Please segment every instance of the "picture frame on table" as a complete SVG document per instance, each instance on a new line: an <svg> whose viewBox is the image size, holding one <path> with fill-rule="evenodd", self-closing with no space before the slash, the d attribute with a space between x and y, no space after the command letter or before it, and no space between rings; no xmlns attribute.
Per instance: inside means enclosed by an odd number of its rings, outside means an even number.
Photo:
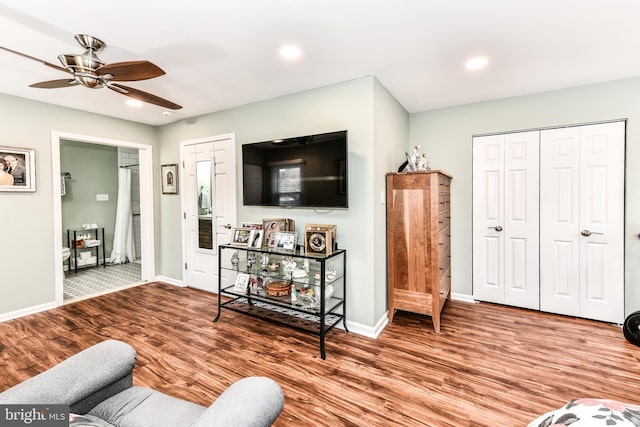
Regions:
<svg viewBox="0 0 640 427"><path fill-rule="evenodd" d="M251 229L251 230L248 243L248 247L251 248L260 249L262 246L263 234L263 230L261 229Z"/></svg>
<svg viewBox="0 0 640 427"><path fill-rule="evenodd" d="M239 273L237 274L233 289L235 292L246 293L247 291L250 280L250 274L246 273Z"/></svg>
<svg viewBox="0 0 640 427"><path fill-rule="evenodd" d="M289 253L295 253L297 246L297 233L284 231L282 232L276 232L275 237L271 246L269 247L271 250Z"/></svg>
<svg viewBox="0 0 640 427"><path fill-rule="evenodd" d="M0 146L0 192L36 192L35 159L35 149L4 146Z"/></svg>
<svg viewBox="0 0 640 427"><path fill-rule="evenodd" d="M161 165L162 187L162 194L178 194L178 163L172 164L165 164Z"/></svg>
<svg viewBox="0 0 640 427"><path fill-rule="evenodd" d="M292 231L291 226L291 220L284 218L270 218L266 219L263 219L263 239L262 248L269 248L273 246L275 239L275 235L277 232Z"/></svg>
<svg viewBox="0 0 640 427"><path fill-rule="evenodd" d="M252 230L248 228L241 228L237 227L232 229L231 240L230 244L235 246L246 247L249 245Z"/></svg>

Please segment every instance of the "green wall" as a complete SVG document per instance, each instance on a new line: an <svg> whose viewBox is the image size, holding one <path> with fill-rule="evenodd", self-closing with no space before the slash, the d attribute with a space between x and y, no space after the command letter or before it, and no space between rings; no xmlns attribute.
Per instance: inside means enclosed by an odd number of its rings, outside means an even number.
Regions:
<svg viewBox="0 0 640 427"><path fill-rule="evenodd" d="M66 133L127 141L153 145L156 140L156 128L149 126L24 99L12 96L0 94L0 115L2 119L2 133L0 137L0 145L31 148L35 149L37 191L33 193L14 193L0 192L0 223L2 227L2 240L5 244L0 245L0 256L3 273L0 282L0 314L33 310L53 304L55 300L55 266L62 261L54 257L53 185L59 185L59 179L52 180L52 149L51 134L53 130Z"/></svg>
<svg viewBox="0 0 640 427"><path fill-rule="evenodd" d="M452 291L461 294L472 295L472 136L478 134L503 132L627 118L626 162L625 231L625 273L626 281L625 304L627 314L640 308L640 241L637 236L640 231L640 198L636 195L640 176L640 168L634 167L640 160L640 78L629 79L532 95L467 105L413 114L410 120L410 146L420 144L431 160L432 168L447 171L453 175L451 200L452 260Z"/></svg>
<svg viewBox="0 0 640 427"><path fill-rule="evenodd" d="M104 228L106 260L112 252L118 192L118 152L117 147L72 141L61 141L60 148L60 158L61 172L70 172L71 178L66 183L66 195L61 198L62 222L62 241L66 246L66 229L81 229L83 223L95 223ZM96 201L96 194L108 194L109 201Z"/></svg>
<svg viewBox="0 0 640 427"><path fill-rule="evenodd" d="M372 76L251 104L174 123L160 128L160 163L176 163L180 160L179 141L231 133L235 133L237 145L237 160L241 160L241 145L259 141L346 129L348 133L349 155L349 209L326 210L247 207L242 205L242 183L241 168L237 167L238 221L258 221L270 217L288 217L294 219L300 237L305 223L328 223L337 225L337 239L341 248L347 249L348 287L348 320L371 327L383 316L386 309L386 276L383 259L385 251L384 238L385 229L380 220L384 213L384 206L379 203L379 190L385 187L383 177L392 161L384 155L384 161L374 162L374 151L393 140L402 154L407 141L393 133L404 126L407 139L408 115ZM157 273L182 280L182 266L181 239L180 197L161 197L160 241L161 255ZM382 113L392 111L388 118L379 117L378 136L374 130L375 111Z"/></svg>

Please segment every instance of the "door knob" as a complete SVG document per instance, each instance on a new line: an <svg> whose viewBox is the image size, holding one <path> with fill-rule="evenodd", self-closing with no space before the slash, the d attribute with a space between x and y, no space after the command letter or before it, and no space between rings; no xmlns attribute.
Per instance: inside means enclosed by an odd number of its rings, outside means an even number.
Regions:
<svg viewBox="0 0 640 427"><path fill-rule="evenodd" d="M496 227L490 226L487 228L492 228L496 231L499 232L503 230L502 226L498 225L494 226Z"/></svg>
<svg viewBox="0 0 640 427"><path fill-rule="evenodd" d="M230 229L232 228L231 224L228 224L221 226L226 229Z"/></svg>
<svg viewBox="0 0 640 427"><path fill-rule="evenodd" d="M582 230L581 233L582 236L588 237L592 235L592 234L597 235L602 235L605 233L597 232L592 232L589 230Z"/></svg>

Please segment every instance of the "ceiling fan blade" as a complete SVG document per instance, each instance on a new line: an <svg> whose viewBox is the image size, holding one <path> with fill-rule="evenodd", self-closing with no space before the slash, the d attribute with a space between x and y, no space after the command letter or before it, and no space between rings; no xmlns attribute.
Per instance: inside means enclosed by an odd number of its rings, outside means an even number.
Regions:
<svg viewBox="0 0 640 427"><path fill-rule="evenodd" d="M71 79L72 80L66 79L60 79L56 80L46 81L36 83L29 85L29 87L50 89L53 88L61 88L74 86L78 84L77 80Z"/></svg>
<svg viewBox="0 0 640 427"><path fill-rule="evenodd" d="M113 76L110 80L115 81L136 81L149 79L161 76L165 74L163 70L149 61L141 60L139 61L130 61L120 62L104 65L96 70L96 74L102 76L109 74Z"/></svg>
<svg viewBox="0 0 640 427"><path fill-rule="evenodd" d="M137 89L122 85L113 83L108 83L107 86L109 89L113 90L118 93L122 94L141 101L157 105L166 108L175 110L183 108L181 106L165 99Z"/></svg>
<svg viewBox="0 0 640 427"><path fill-rule="evenodd" d="M14 54L23 57L40 63L44 65L64 72L71 73L70 71L65 68L45 61L37 58L17 51L4 47L0 46L0 49Z"/></svg>

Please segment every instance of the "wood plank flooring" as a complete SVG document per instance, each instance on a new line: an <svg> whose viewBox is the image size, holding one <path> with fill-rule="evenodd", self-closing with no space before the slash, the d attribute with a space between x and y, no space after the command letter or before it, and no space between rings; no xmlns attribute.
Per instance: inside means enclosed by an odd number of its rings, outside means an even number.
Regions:
<svg viewBox="0 0 640 427"><path fill-rule="evenodd" d="M435 334L429 317L400 312L376 340L336 329L327 335L327 360L320 360L317 337L225 310L219 322L214 323L216 296L201 291L154 283L78 302L54 310L0 323L0 391L28 378L85 348L109 337L126 341L139 351L133 382L207 406L232 382L249 375L265 375L280 383L286 396L285 409L274 426L525 426L529 421L575 397L598 397L640 403L640 348L626 342L619 326L495 305L448 301L443 309L441 334Z"/></svg>

